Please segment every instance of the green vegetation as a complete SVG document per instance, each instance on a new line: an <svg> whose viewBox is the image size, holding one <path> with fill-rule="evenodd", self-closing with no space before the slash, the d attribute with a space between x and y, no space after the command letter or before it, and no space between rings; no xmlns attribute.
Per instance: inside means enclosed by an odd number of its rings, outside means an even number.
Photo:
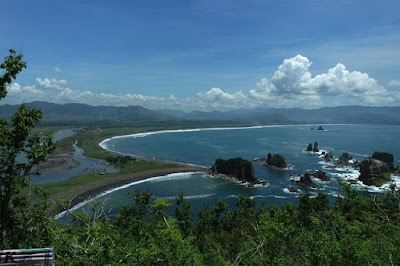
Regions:
<svg viewBox="0 0 400 266"><path fill-rule="evenodd" d="M268 165L271 165L279 168L283 168L287 166L285 159L281 154L275 154L267 161Z"/></svg>
<svg viewBox="0 0 400 266"><path fill-rule="evenodd" d="M9 121L4 118L0 118L0 230L0 250L9 247L19 248L25 244L40 243L46 241L47 235L46 226L49 221L45 218L44 211L46 207L45 197L40 191L36 191L39 202L34 203L30 202L30 193L26 194L21 192L29 187L29 177L39 174L35 167L40 163L46 160L47 156L57 148L50 135L44 136L39 132L35 133L32 132L34 125L40 121L42 117L42 113L40 110L21 105ZM7 87L21 70L26 67L26 63L22 59L22 54L17 54L14 50L10 50L10 54L0 66L4 71L0 78L0 100L7 96ZM36 242L31 241L36 236Z"/></svg>
<svg viewBox="0 0 400 266"><path fill-rule="evenodd" d="M212 168L213 173L217 173L235 177L236 178L241 181L248 182L255 182L256 180L254 176L254 168L251 162L238 157L239 158L232 158L227 160L221 159L217 159L214 164Z"/></svg>
<svg viewBox="0 0 400 266"><path fill-rule="evenodd" d="M191 205L187 202L182 194L176 198L175 217L166 215L171 203L162 199L152 200L149 192L133 194L132 204L124 206L115 218L104 216L99 220L101 206L97 205L92 206L94 213L90 216L73 212L74 220L69 226L53 229L54 238L48 242L58 250L56 260L59 264L102 265L108 264L147 265L153 264L170 265L228 265L232 264L245 265L398 265L400 261L398 246L400 242L400 216L398 192L392 191L384 195L371 198L361 196L344 184L345 196L330 204L326 195L320 193L314 199L307 194L301 196L298 207L289 203L281 207L261 205L248 197L239 196L235 208L231 209L222 200L215 206L206 206L198 212L197 220L193 222Z"/></svg>
<svg viewBox="0 0 400 266"><path fill-rule="evenodd" d="M135 174L139 174L151 176L162 171L181 170L187 167L184 165L179 165L162 162L147 160L137 160L132 159L122 164L116 164L122 168L118 173L104 173L106 174L93 173L58 182L43 184L39 186L44 189L51 196L61 193L64 195L70 191L76 192L79 187L82 194L87 190L92 190L105 187L111 183L115 183L115 181L126 182L135 178ZM76 193L73 194L77 197Z"/></svg>
<svg viewBox="0 0 400 266"><path fill-rule="evenodd" d="M391 180L391 173L387 172L379 174L370 174L370 178L369 179L374 185L379 187L388 182Z"/></svg>

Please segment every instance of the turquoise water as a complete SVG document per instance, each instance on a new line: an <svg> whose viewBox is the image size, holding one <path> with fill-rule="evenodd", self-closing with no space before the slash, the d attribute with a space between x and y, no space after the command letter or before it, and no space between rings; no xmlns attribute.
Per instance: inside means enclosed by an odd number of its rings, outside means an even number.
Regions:
<svg viewBox="0 0 400 266"><path fill-rule="evenodd" d="M202 166L211 167L217 158L241 157L247 159L266 157L268 153L279 153L283 155L288 163L292 164L293 168L286 170L276 170L254 163L255 171L255 176L267 182L266 186L257 186L251 189L245 185L209 176L202 173L192 173L176 174L141 181L98 198L101 202L107 198L105 205L112 209L110 213L115 213L121 205L132 202L133 198L127 194L137 189L151 191L154 196L172 200L180 192L184 192L193 205L195 209L202 208L206 202L215 203L221 198L232 205L239 194L247 195L258 198L268 204L274 204L281 205L288 201L296 203L298 199L298 194L288 193L287 188L292 186L314 195L319 191L327 193L332 199L343 192L338 184L338 178L351 179L357 179L358 172L350 169L329 168L317 154L304 152L308 144L317 141L321 150L332 152L337 159L343 152L348 152L356 159L361 160L371 155L375 151L383 151L393 153L395 157L395 165L400 164L400 126L344 125L324 125L325 131L316 131L317 126L281 126L238 129L205 130L147 133L115 138L106 141L101 144L104 148L120 153L158 159L181 162ZM294 175L304 174L307 170L326 170L331 178L331 182L314 181L322 188L319 190L296 186L291 180ZM371 191L380 191L376 187L364 188ZM363 189L361 184L353 185Z"/></svg>

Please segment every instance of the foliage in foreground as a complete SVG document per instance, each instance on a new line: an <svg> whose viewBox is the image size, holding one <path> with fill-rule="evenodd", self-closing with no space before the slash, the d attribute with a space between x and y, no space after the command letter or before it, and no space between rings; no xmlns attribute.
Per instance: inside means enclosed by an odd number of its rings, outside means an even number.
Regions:
<svg viewBox="0 0 400 266"><path fill-rule="evenodd" d="M369 197L362 196L345 185L345 198L339 198L331 205L326 195L319 193L314 199L307 194L301 196L298 206L288 203L281 207L263 205L247 197L241 196L237 199L236 207L232 209L221 200L216 206L206 206L197 214L197 220L193 222L193 215L191 207L182 194L176 198L175 217L166 214L171 203L162 199L152 200L149 192L133 194L133 204L124 206L116 217L101 216L101 207L93 206L93 215L74 213L72 223L65 227L60 225L52 229L54 236L50 244L57 248L57 264L105 265L110 264L148 265L152 264L171 265L220 265L229 264L252 265L400 265L400 216L398 192L393 190L384 195Z"/></svg>
<svg viewBox="0 0 400 266"><path fill-rule="evenodd" d="M36 245L40 245L47 240L48 234L47 227L48 219L45 218L44 211L47 206L45 198L42 193L38 193L43 202L36 202L36 206L29 201L32 198L30 193L22 193L24 189L28 188L30 177L40 173L35 167L41 162L45 161L48 155L55 150L56 146L51 136L44 136L39 132L33 133L34 125L40 121L42 117L41 110L21 105L18 110L12 117L10 123L4 118L0 118L0 249L10 247L18 247L30 241L30 237L36 239ZM22 59L22 54L17 54L15 50L10 50L10 54L0 66L3 72L0 78L0 100L7 96L7 88L19 72L26 67L26 63Z"/></svg>

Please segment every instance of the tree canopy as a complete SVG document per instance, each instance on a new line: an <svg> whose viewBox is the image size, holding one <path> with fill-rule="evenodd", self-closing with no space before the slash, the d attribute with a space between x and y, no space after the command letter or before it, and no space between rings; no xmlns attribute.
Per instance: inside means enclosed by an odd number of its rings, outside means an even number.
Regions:
<svg viewBox="0 0 400 266"><path fill-rule="evenodd" d="M21 105L16 113L12 117L10 122L4 118L0 118L0 216L0 249L9 248L16 248L27 242L34 239L33 235L38 234L45 240L46 236L42 236L43 231L32 224L34 219L41 219L41 215L45 217L43 212L46 204L41 204L39 209L33 207L39 207L38 202L30 202L30 193L22 193L29 185L30 177L40 174L36 167L39 163L45 161L48 155L55 150L56 146L51 136L44 136L40 133L33 133L32 130L36 123L40 121L42 117L41 110ZM26 67L26 62L22 61L23 55L17 54L14 50L10 50L10 54L0 66L4 71L0 78L0 99L6 97L7 93L7 88L21 70ZM38 214L38 209L43 211Z"/></svg>

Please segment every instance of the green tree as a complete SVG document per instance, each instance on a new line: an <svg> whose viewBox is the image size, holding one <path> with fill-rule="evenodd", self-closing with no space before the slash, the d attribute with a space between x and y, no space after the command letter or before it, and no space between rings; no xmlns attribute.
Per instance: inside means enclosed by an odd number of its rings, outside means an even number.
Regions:
<svg viewBox="0 0 400 266"><path fill-rule="evenodd" d="M275 154L267 161L269 165L272 165L281 168L283 168L287 166L285 159L281 154Z"/></svg>
<svg viewBox="0 0 400 266"><path fill-rule="evenodd" d="M23 245L35 245L38 239L44 240L48 238L42 234L48 234L44 227L36 225L36 218L44 216L44 208L34 208L34 203L29 201L29 197L30 193L23 193L29 185L30 177L40 174L35 166L46 160L48 155L57 148L51 136L47 135L43 137L41 133L32 133L32 130L36 123L40 121L42 117L42 112L38 109L31 108L25 105L21 105L18 110L11 119L10 123L4 118L0 118L0 234L0 249L9 248L18 248L23 242ZM7 87L21 70L26 67L26 62L22 61L23 54L17 54L15 50L10 50L10 54L0 66L3 72L0 78L0 100L7 96Z"/></svg>

